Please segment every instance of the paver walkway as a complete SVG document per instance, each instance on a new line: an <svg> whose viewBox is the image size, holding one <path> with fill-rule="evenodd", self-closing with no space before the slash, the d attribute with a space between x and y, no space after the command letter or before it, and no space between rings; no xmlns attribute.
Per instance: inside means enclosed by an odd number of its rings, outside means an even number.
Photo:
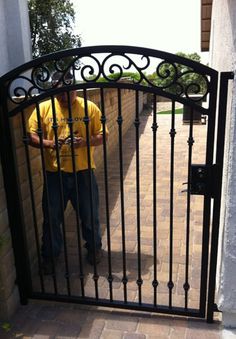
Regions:
<svg viewBox="0 0 236 339"><path fill-rule="evenodd" d="M154 314L138 312L123 311L93 307L89 307L74 305L66 305L55 303L32 302L26 307L21 306L11 322L12 329L8 333L0 329L0 339L16 338L27 339L31 338L38 339L50 339L54 338L59 339L89 338L94 339L158 339L220 339L222 334L220 323L208 324L201 320L180 319L176 317L170 317ZM230 339L230 337L224 337Z"/></svg>
<svg viewBox="0 0 236 339"><path fill-rule="evenodd" d="M30 302L29 306L20 308L12 320L12 328L9 332L1 331L0 337L37 338L130 338L192 338L221 338L221 324L219 318L214 325L207 324L202 320L173 317L141 312L121 310L109 308L82 306L69 304L38 302ZM141 274L143 281L141 298L136 281L139 273L137 262L137 236L136 175L135 128L131 128L124 138L124 201L125 209L124 218L125 222L126 250L127 297L128 301L139 301L142 297L142 302L153 303L153 289L152 284L154 272L153 255L153 188L152 129L153 115L141 115L140 134L140 220L141 242ZM188 268L190 288L188 299L188 307L198 307L199 298L202 226L202 210L203 200L201 196L191 196L190 231L188 240L186 233L186 195L183 183L187 181L188 143L189 126L182 124L182 116L177 114L176 119L174 194L173 193L173 278L174 286L172 296L173 305L183 307L185 302L183 285L186 280L186 257L189 263ZM169 291L167 284L169 280L170 188L170 116L160 115L158 119L157 142L157 230L158 237L157 254L158 304L168 305L169 299ZM109 160L108 176L109 180L109 202L110 219L112 272L114 277L112 294L114 300L124 300L124 285L122 281L124 270L122 252L122 228L119 169L116 152ZM102 262L97 267L99 276L98 285L99 297L110 298L107 276L107 258L108 252L106 232L105 198L103 178L98 172L98 181L100 188L101 212L101 220L103 232L103 246L104 256ZM80 290L77 252L76 230L72 215L67 229L69 264L72 294L80 295ZM194 140L193 163L199 163L204 162L205 151L204 136L206 132L206 125L194 125ZM84 260L85 292L87 296L94 297L93 269ZM63 293L67 290L63 270L63 257L60 264L57 272L58 286L59 293ZM53 282L48 278L46 289L53 292ZM186 253L186 243L190 245ZM38 284L37 278L34 282L37 288Z"/></svg>

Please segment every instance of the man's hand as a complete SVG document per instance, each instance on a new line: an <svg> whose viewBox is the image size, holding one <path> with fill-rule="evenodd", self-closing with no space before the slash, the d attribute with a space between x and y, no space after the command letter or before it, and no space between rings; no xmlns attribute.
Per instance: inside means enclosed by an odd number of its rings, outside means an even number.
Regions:
<svg viewBox="0 0 236 339"><path fill-rule="evenodd" d="M102 145L103 141L103 135L101 134L96 134L98 135L91 136L90 139L90 146L97 146ZM75 148L77 148L86 147L87 145L86 139L85 139L82 137L75 137L74 136L73 141Z"/></svg>
<svg viewBox="0 0 236 339"><path fill-rule="evenodd" d="M60 139L59 137L58 141L58 145L59 149L61 148L64 143L64 139ZM56 149L56 144L54 144L54 145Z"/></svg>
<svg viewBox="0 0 236 339"><path fill-rule="evenodd" d="M50 148L54 150L56 149L56 144L55 140L44 140L44 147L46 148ZM63 144L64 144L64 140L62 139L58 139L58 147L60 150Z"/></svg>
<svg viewBox="0 0 236 339"><path fill-rule="evenodd" d="M86 147L87 144L85 139L82 137L74 137L73 140L74 147L77 148Z"/></svg>

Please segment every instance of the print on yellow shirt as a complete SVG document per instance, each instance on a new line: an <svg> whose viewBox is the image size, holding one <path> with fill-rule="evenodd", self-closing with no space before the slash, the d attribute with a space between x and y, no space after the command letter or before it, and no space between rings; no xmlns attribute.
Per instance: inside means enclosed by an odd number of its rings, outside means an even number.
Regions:
<svg viewBox="0 0 236 339"><path fill-rule="evenodd" d="M87 140L86 131L86 126L83 120L85 116L84 103L84 99L77 97L71 106L73 126L73 136L80 136ZM55 140L55 133L53 127L54 121L53 117L52 104L51 99L40 104L40 121L44 139ZM55 100L55 107L57 130L58 139L65 139L70 137L70 128L68 123L69 115L68 108L60 105L56 98ZM89 124L89 138L92 135L102 134L103 132L101 121L101 113L98 107L90 101L87 101ZM60 167L63 172L73 172L72 152L70 143L64 143L60 150ZM74 148L74 155L76 171L88 169L87 147L81 148ZM56 150L47 148L44 149L45 163L46 170L54 172L57 171L58 167L56 154ZM39 128L36 109L35 109L29 119L28 124L28 133L37 133L38 128ZM95 168L94 157L93 159L94 147L90 147L91 168Z"/></svg>

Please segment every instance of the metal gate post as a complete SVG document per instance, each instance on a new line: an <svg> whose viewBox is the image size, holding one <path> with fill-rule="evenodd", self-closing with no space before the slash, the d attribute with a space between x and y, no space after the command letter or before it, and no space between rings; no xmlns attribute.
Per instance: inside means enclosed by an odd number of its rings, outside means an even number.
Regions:
<svg viewBox="0 0 236 339"><path fill-rule="evenodd" d="M217 185L215 185L216 193L214 200L213 215L212 232L211 245L210 262L209 277L208 294L207 317L207 322L212 323L213 321L213 315L217 308L215 304L215 297L216 275L217 264L218 244L219 232L220 210L221 204L222 182L223 163L224 155L225 131L226 118L227 106L228 84L229 80L234 78L234 72L222 72L220 79L219 105L218 116L218 123L216 157Z"/></svg>
<svg viewBox="0 0 236 339"><path fill-rule="evenodd" d="M26 240L24 228L23 214L20 196L18 177L17 175L15 154L13 148L13 144L9 119L7 115L8 114L6 98L7 98L3 87L0 87L0 156L2 167L4 185L6 197L9 224L11 232L13 249L15 258L16 276L16 282L19 288L20 300L21 304L27 304L27 300L32 290L32 284L30 279L28 254L26 248Z"/></svg>

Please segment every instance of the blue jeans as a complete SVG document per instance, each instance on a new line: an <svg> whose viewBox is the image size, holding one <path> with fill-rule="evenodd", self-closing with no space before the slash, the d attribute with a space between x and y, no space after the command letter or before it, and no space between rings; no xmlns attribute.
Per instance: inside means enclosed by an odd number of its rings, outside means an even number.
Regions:
<svg viewBox="0 0 236 339"><path fill-rule="evenodd" d="M46 183L44 185L42 204L44 220L43 223L42 251L42 258L50 258L53 250L53 255L56 257L60 255L61 250L63 243L63 237L61 228L61 224L63 219L63 214L66 208L68 201L71 201L73 207L76 211L78 201L78 208L82 226L82 236L86 243L86 249L94 251L94 246L93 233L94 233L96 249L101 248L101 236L99 218L99 203L98 188L95 176L91 169L91 175L93 203L93 222L91 215L90 183L89 180L89 170L85 170L76 172L78 193L78 200L76 197L76 182L74 173L69 173L61 172L62 180L62 189L64 204L62 207L61 197L59 173L55 172L46 172L48 193L48 202L47 204ZM51 220L51 241L50 238L50 218ZM48 215L48 204L50 213Z"/></svg>

